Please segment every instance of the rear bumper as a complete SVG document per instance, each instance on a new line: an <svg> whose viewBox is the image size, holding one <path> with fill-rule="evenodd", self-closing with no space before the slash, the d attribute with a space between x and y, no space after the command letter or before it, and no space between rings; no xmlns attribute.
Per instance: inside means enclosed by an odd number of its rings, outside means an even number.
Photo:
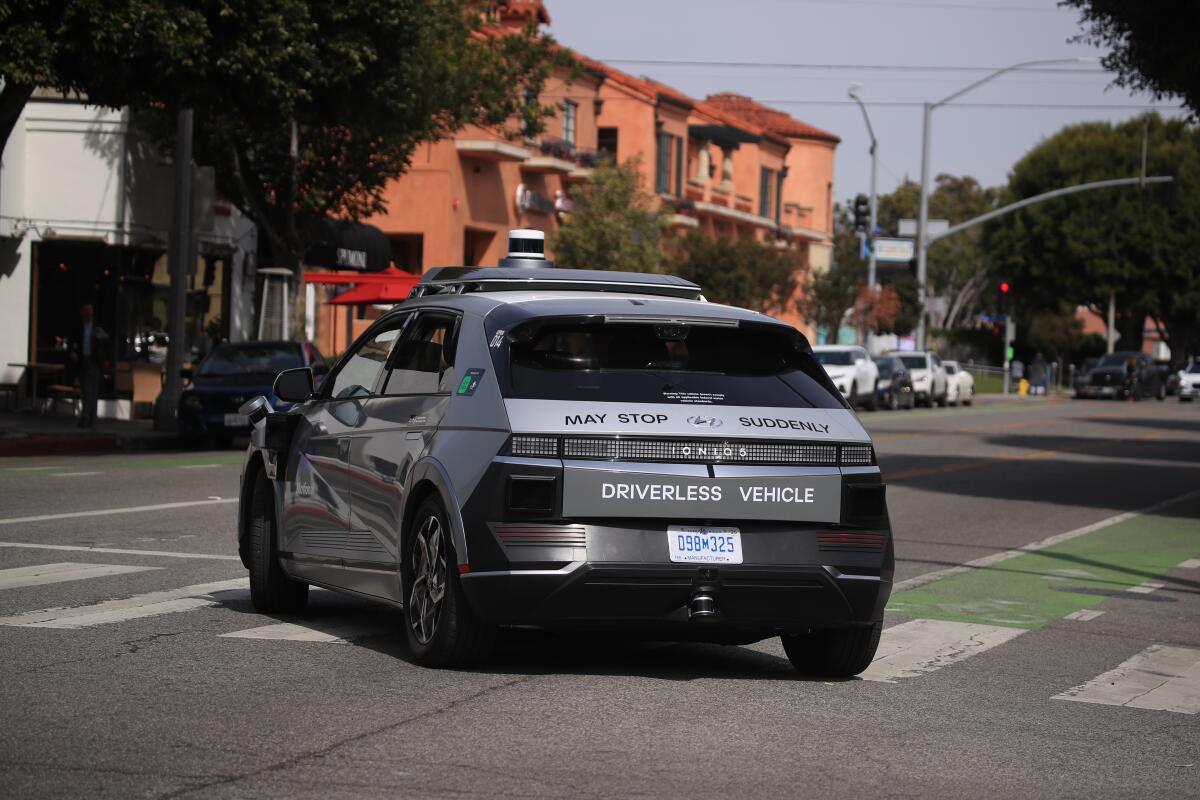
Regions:
<svg viewBox="0 0 1200 800"><path fill-rule="evenodd" d="M548 628L602 627L627 631L656 632L674 638L723 639L870 623L881 619L892 585L891 576L845 574L829 566L662 565L574 562L558 569L470 573L463 576L464 591L475 610L492 623L506 624L520 623ZM699 592L715 599L715 615L689 618L688 606Z"/></svg>

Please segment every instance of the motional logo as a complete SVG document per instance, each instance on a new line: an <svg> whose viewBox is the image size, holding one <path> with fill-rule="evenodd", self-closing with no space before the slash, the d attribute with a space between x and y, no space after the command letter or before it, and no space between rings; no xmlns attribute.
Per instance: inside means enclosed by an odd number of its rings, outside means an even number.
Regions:
<svg viewBox="0 0 1200 800"><path fill-rule="evenodd" d="M711 429L720 427L723 423L721 419L715 417L698 415L686 418L688 423L697 428L707 428Z"/></svg>

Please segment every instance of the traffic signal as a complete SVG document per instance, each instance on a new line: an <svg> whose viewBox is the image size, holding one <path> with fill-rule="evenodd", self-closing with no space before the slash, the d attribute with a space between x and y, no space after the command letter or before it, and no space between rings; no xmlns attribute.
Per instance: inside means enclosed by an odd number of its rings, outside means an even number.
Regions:
<svg viewBox="0 0 1200 800"><path fill-rule="evenodd" d="M856 231L865 232L868 230L870 223L870 201L867 195L859 193L855 198L853 203L854 225Z"/></svg>
<svg viewBox="0 0 1200 800"><path fill-rule="evenodd" d="M1012 285L1007 279L1001 279L998 285L998 310L1000 314L1007 316Z"/></svg>

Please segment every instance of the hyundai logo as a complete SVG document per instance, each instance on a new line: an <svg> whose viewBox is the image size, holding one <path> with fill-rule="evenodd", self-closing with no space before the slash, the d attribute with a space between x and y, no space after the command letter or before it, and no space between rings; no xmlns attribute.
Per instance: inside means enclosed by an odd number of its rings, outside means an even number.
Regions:
<svg viewBox="0 0 1200 800"><path fill-rule="evenodd" d="M723 424L721 419L709 416L693 416L686 419L693 427L702 428L718 428Z"/></svg>

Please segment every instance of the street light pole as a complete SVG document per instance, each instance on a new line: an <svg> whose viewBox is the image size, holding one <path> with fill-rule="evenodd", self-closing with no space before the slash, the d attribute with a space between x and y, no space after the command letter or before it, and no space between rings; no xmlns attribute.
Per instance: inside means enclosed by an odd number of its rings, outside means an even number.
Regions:
<svg viewBox="0 0 1200 800"><path fill-rule="evenodd" d="M933 110L949 103L980 86L1006 73L1033 67L1060 64L1096 64L1100 59L1093 57L1080 57L1068 59L1047 59L1022 62L998 69L935 103L925 103L923 117L920 201L917 237L917 267L918 325L916 335L916 349L922 350L926 349L927 250L928 246L927 224L928 218L930 128Z"/></svg>
<svg viewBox="0 0 1200 800"><path fill-rule="evenodd" d="M874 242L877 225L877 142L869 116L865 105L858 95L858 91L862 88L860 84L855 83L850 86L848 92L849 96L857 103L863 115L870 139L871 172L870 185L870 215L868 235L869 249L869 257L868 288L873 292L875 287L877 274L876 268L877 264Z"/></svg>

